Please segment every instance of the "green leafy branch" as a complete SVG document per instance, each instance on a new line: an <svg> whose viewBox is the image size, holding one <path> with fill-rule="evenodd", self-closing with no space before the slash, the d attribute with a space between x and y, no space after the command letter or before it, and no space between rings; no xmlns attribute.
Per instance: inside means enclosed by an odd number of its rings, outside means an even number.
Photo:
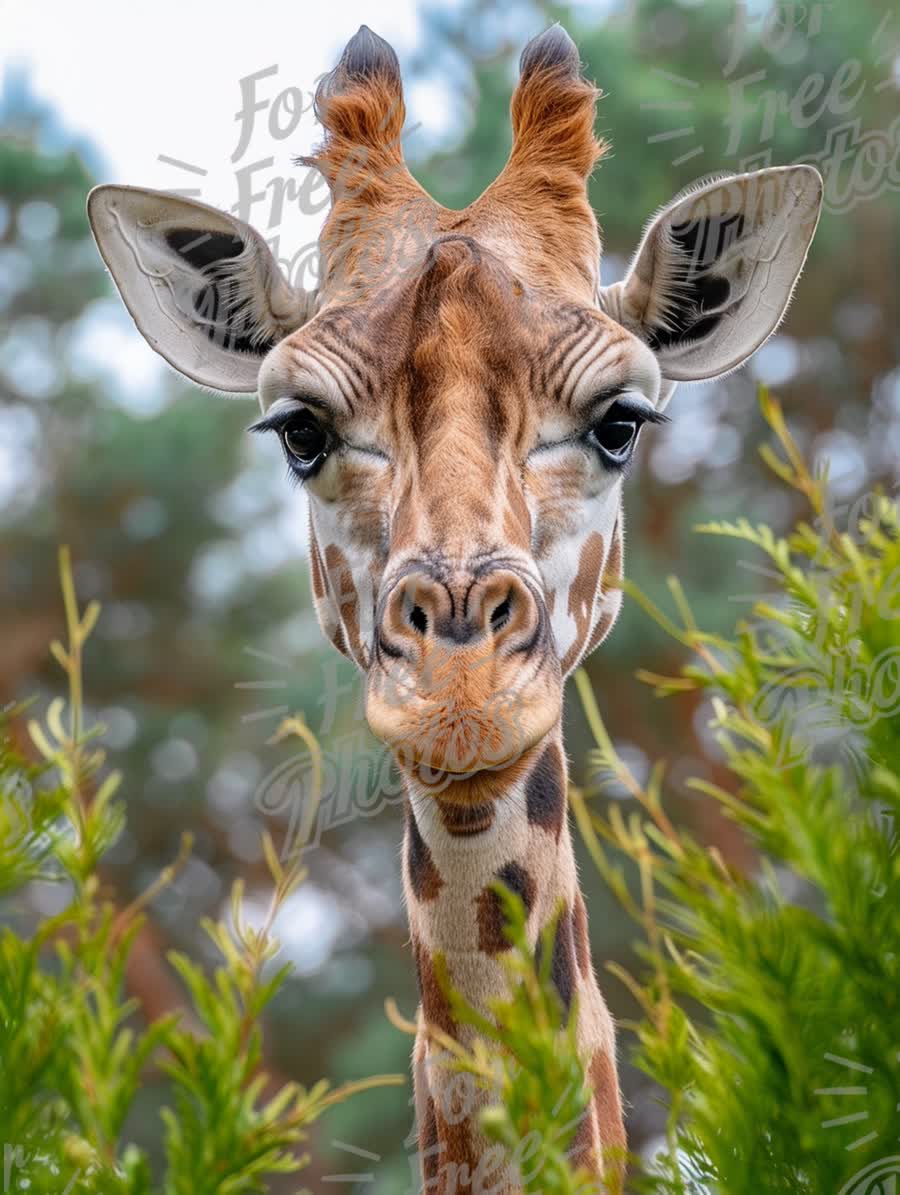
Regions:
<svg viewBox="0 0 900 1195"><path fill-rule="evenodd" d="M642 1188L672 1193L703 1191L747 1195L761 1188L807 1195L835 1189L852 1176L864 1155L850 1152L853 1142L822 1131L827 1123L842 1126L840 1091L828 1078L829 1060L844 1051L870 1072L865 1117L889 1126L900 1092L895 1043L900 1035L897 981L900 856L874 812L885 811L892 826L900 816L900 730L889 697L900 698L900 623L896 606L900 583L900 538L897 507L878 492L867 497L854 528L840 531L830 509L826 476L811 476L775 402L763 392L761 405L783 454L764 448L767 464L810 503L814 518L783 538L745 520L700 528L749 543L768 558L777 599L760 601L730 639L699 630L676 581L669 581L679 623L629 587L643 609L698 658L675 677L641 674L663 697L697 691L710 699L711 725L732 783L719 785L701 778L688 782L741 827L759 851L756 873L746 876L669 819L663 808L664 769L658 763L646 784L639 784L616 752L583 671L575 683L596 746L589 760L601 783L570 794L576 821L592 859L643 933L637 950L648 968L643 979L609 965L631 992L640 1016L629 1024L637 1040L637 1061L667 1095L667 1147L636 1183ZM825 758L810 739L810 720L826 702L834 730L824 739ZM601 811L597 801L611 778L635 801L629 814L617 800ZM835 746L848 727L854 739L844 759ZM870 683L886 660L881 690ZM857 1144L881 1139L875 1130Z"/></svg>
<svg viewBox="0 0 900 1195"><path fill-rule="evenodd" d="M270 905L262 926L254 926L245 915L242 884L233 886L230 922L203 923L223 962L210 975L184 955L172 951L168 959L183 981L199 1030L187 1016L174 1013L141 1027L139 1002L125 996L127 966L148 905L175 880L190 851L190 837L184 836L178 857L140 897L121 909L103 894L98 866L125 826L120 773L106 770L106 754L97 743L104 727L85 727L83 675L84 651L100 611L96 602L79 611L68 550L60 550L60 566L67 639L50 647L68 680L68 698L54 698L42 719L30 717L27 730L40 760L26 759L11 730L22 709L7 710L0 737L0 892L15 893L35 878L68 886L69 900L62 912L39 921L27 939L5 926L0 933L0 1139L15 1145L5 1160L35 1195L50 1195L64 1189L108 1195L233 1195L265 1192L271 1175L301 1170L309 1158L300 1152L311 1125L330 1107L369 1087L404 1083L404 1076L381 1076L332 1088L324 1080L308 1090L295 1083L275 1083L265 1072L262 1056L262 1017L290 970L275 964L279 946L272 930L279 911L304 878L302 835L289 859L281 861L268 835L262 842L273 886ZM122 1137L151 1062L170 1078L173 1106L164 1109L164 1173L157 1184L145 1153ZM321 758L315 738L299 719L287 719L273 741L299 735L313 755L316 800L321 787Z"/></svg>

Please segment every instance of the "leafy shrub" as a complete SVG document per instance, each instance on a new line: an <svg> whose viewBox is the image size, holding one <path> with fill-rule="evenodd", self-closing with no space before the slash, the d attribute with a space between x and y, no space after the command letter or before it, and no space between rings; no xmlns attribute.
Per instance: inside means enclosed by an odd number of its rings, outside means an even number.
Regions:
<svg viewBox="0 0 900 1195"><path fill-rule="evenodd" d="M270 931L279 907L304 876L298 862L281 863L269 839L264 844L273 882L272 902L264 925L253 929L243 917L240 885L234 889L230 923L205 925L223 960L211 976L181 954L169 957L187 987L192 1021L174 1014L143 1027L136 1002L125 997L124 973L147 901L172 880L188 849L135 904L119 910L102 894L97 867L125 826L119 775L106 769L104 753L95 742L103 728L83 726L82 649L100 612L95 603L79 613L66 551L60 556L69 643L51 645L69 680L69 697L52 701L42 722L32 718L27 729L40 758L34 763L15 742L24 711L6 710L0 749L0 893L12 895L29 881L44 879L68 886L71 897L62 913L43 919L28 939L8 925L0 929L0 1140L3 1144L3 1190L55 1195L83 1190L104 1195L239 1195L266 1191L267 1176L300 1170L306 1160L298 1152L308 1128L328 1106L365 1087L404 1079L389 1076L332 1090L324 1081L307 1090L290 1082L265 1099L260 1018L290 970L271 966L279 948ZM173 1106L164 1110L164 1168L160 1178L153 1177L146 1154L122 1139L125 1123L150 1063L160 1066L170 1080ZM310 737L302 725L289 722L283 729Z"/></svg>

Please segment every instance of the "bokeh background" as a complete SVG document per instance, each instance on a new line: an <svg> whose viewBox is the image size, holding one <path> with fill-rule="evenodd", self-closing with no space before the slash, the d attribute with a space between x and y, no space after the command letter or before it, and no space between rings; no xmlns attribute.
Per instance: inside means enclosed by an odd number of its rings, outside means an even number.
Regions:
<svg viewBox="0 0 900 1195"><path fill-rule="evenodd" d="M294 973L268 1021L268 1061L277 1075L308 1083L407 1069L410 1043L383 1014L388 995L408 1014L417 1003L399 883L400 811L395 783L360 718L357 681L349 664L321 642L310 601L303 496L287 485L276 440L246 436L255 402L214 397L178 380L139 338L102 269L84 220L85 193L98 180L185 189L218 206L239 205L288 260L310 270L323 197L290 162L317 138L308 95L362 19L395 43L407 78L408 156L422 184L449 207L466 205L498 174L509 148L508 103L523 42L554 20L563 20L604 94L597 127L614 145L590 186L605 238L604 281L620 278L647 218L680 188L711 172L812 159L826 173L826 210L787 321L747 368L719 383L679 388L668 427L649 429L627 488L627 574L664 606L667 575L678 574L701 626L727 630L766 586L764 573L730 541L697 536L697 522L745 515L784 528L796 512L755 451L765 434L754 392L761 381L780 395L799 443L830 471L838 505L879 483L896 487L900 444L897 295L899 19L885 2L728 3L665 0L549 5L512 0L463 0L434 6L405 0L382 12L352 0L309 6L158 3L140 18L103 1L29 7L4 3L0 217L0 703L34 694L45 703L61 686L46 645L61 630L56 545L71 544L81 599L99 598L104 609L87 656L88 699L125 778L129 827L105 869L119 900L136 896L174 856L184 829L194 832L194 855L174 886L154 903L127 980L151 1018L184 1000L164 953L173 946L214 963L199 921L224 914L232 881L243 876L252 907L267 903L268 882L259 839L265 826L283 841L305 769L295 747L268 743L283 712L300 710L323 742L329 786L307 880L277 925ZM629 600L613 636L587 667L618 749L639 773L668 758L670 808L733 861L748 862L745 844L684 782L691 775L719 778L703 709L692 696L660 702L633 673L678 669L682 652ZM414 1189L411 1088L370 1093L333 1112L317 1129L305 1182L312 1190L391 1194ZM631 927L585 859L582 866L595 959L634 965ZM621 1034L631 1147L649 1150L663 1119L647 1081L628 1064L629 1035ZM586 729L570 697L567 738L574 779L591 785ZM154 1078L129 1134L152 1149L165 1087ZM242 150L240 113L251 88L265 102ZM66 893L35 885L26 894L33 911L50 912ZM625 987L608 975L603 986L618 1018L632 1011Z"/></svg>

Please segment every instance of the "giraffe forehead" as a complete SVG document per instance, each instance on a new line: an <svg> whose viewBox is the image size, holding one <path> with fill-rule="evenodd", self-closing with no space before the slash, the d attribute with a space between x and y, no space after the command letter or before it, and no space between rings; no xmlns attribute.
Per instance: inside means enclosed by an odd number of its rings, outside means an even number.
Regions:
<svg viewBox="0 0 900 1195"><path fill-rule="evenodd" d="M496 439L504 406L510 415L559 413L572 405L573 387L585 362L597 357L598 346L605 350L604 364L617 374L636 369L640 375L654 373L643 357L653 355L607 313L546 294L514 273L499 254L466 235L449 234L436 238L426 253L396 277L348 303L326 304L315 318L276 347L261 374L261 399L265 405L314 376L337 398L347 397L353 415L379 423L381 431L409 440L419 429L428 435L455 424L481 440Z"/></svg>
<svg viewBox="0 0 900 1195"><path fill-rule="evenodd" d="M396 363L407 384L397 389L418 409L435 403L437 413L453 414L458 404L444 402L445 391L467 388L475 393L487 391L496 403L501 393L520 389L537 343L546 337L546 318L520 282L499 258L481 247L472 237L448 236L435 241L418 271L399 288L395 298L396 308L405 310L406 318L394 320L395 325L406 326L407 336Z"/></svg>

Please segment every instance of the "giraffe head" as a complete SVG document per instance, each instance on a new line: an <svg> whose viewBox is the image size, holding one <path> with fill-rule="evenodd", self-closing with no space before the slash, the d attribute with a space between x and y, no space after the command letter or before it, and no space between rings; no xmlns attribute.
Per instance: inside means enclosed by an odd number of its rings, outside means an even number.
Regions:
<svg viewBox="0 0 900 1195"><path fill-rule="evenodd" d="M320 287L312 294L286 282L260 234L232 216L166 193L105 185L91 193L88 212L99 247L129 310L150 344L187 377L220 391L258 392L264 415L254 427L278 433L290 471L309 494L312 577L316 608L324 633L365 672L368 720L375 733L396 747L406 770L465 789L486 772L511 767L560 720L562 680L608 633L618 612L622 543L621 487L643 424L659 421L677 380L714 378L737 367L770 336L784 313L816 226L822 181L811 167L799 166L715 179L677 197L651 220L624 281L599 286L600 240L585 184L604 148L593 135L596 89L582 78L576 47L556 25L526 47L512 104L513 143L507 166L486 191L464 211L449 211L430 198L407 171L400 148L404 109L398 61L387 44L363 26L316 94L325 142L310 159L331 186L332 206L321 236Z"/></svg>

